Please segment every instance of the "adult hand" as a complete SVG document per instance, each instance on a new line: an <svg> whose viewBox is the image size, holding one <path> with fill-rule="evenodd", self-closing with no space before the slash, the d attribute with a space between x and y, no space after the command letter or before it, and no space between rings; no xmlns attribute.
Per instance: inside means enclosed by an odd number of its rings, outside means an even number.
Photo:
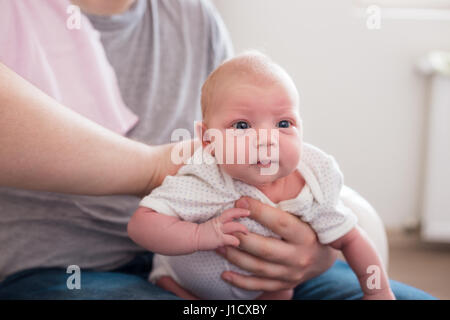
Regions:
<svg viewBox="0 0 450 320"><path fill-rule="evenodd" d="M251 212L249 217L260 223L279 235L281 239L266 237L253 233L244 234L236 233L240 241L239 248L228 247L215 250L230 262L244 270L251 272L252 276L243 275L230 271L225 271L222 275L223 279L233 285L248 290L260 290L270 292L294 288L305 281L322 273L332 266L337 256L337 251L328 246L323 245L318 242L316 235L309 225L293 215L250 198L244 197L236 202L235 207L247 209Z"/></svg>
<svg viewBox="0 0 450 320"><path fill-rule="evenodd" d="M180 142L155 146L151 146L148 151L148 162L149 170L152 174L149 179L143 195L149 194L152 190L160 185L167 175L175 175L177 172L193 154L196 149L201 146L201 142L197 138L192 140L184 140Z"/></svg>

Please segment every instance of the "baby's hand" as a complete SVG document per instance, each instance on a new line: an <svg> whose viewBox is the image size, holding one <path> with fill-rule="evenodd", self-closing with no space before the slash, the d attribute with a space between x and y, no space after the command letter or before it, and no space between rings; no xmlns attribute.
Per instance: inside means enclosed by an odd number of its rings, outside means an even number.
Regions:
<svg viewBox="0 0 450 320"><path fill-rule="evenodd" d="M202 251L209 250L213 250L223 246L238 246L240 242L238 238L231 234L235 232L242 232L246 234L249 232L246 227L240 223L233 221L235 219L249 216L250 212L248 210L237 208L232 208L223 212L221 215L201 224L199 224L197 237L198 243L197 248Z"/></svg>

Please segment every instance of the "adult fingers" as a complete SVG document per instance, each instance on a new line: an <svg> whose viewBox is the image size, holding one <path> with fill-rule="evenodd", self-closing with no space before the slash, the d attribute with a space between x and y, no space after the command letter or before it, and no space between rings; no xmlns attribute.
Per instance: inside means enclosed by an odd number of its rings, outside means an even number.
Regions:
<svg viewBox="0 0 450 320"><path fill-rule="evenodd" d="M265 226L284 239L289 242L297 244L310 243L315 241L315 235L310 226L306 223L301 221L298 217L274 207L262 203L254 199L247 197L243 197L236 202L236 207L240 208L247 209L251 212L250 217L251 218Z"/></svg>
<svg viewBox="0 0 450 320"><path fill-rule="evenodd" d="M236 234L240 241L240 249L254 256L260 257L267 261L279 264L297 266L297 261L300 254L297 250L297 246L293 245L282 240L271 237L267 237L254 233L249 232L248 234Z"/></svg>
<svg viewBox="0 0 450 320"><path fill-rule="evenodd" d="M301 271L285 265L282 265L265 261L235 248L228 247L217 250L217 252L234 265L253 274L254 276L268 278L275 280L286 281L290 282L298 280L301 275Z"/></svg>

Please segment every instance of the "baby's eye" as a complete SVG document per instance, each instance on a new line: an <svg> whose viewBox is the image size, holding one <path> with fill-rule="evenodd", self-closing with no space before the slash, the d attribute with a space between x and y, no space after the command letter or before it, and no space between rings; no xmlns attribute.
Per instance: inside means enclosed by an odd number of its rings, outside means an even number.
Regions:
<svg viewBox="0 0 450 320"><path fill-rule="evenodd" d="M235 123L232 126L237 129L246 129L250 128L250 126L247 122L243 121L239 121Z"/></svg>
<svg viewBox="0 0 450 320"><path fill-rule="evenodd" d="M289 128L290 126L290 122L287 120L281 120L283 121L279 121L277 126L280 128Z"/></svg>

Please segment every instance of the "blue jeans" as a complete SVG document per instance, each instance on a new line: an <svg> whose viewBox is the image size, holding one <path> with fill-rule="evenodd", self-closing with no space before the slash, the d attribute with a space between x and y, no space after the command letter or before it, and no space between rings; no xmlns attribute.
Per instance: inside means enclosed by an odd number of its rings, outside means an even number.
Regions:
<svg viewBox="0 0 450 320"><path fill-rule="evenodd" d="M138 256L131 262L113 271L105 272L90 270L81 270L81 289L68 290L66 283L69 276L64 268L41 268L22 271L7 277L0 285L0 299L133 299L148 299L153 300L158 299L181 299L174 295L148 282L147 277L151 268L152 258L152 252ZM315 299L360 299L363 295L356 277L347 263L338 260L331 268L322 274L298 286L295 290L294 299L300 300ZM396 281L390 280L391 287L397 299L403 299L426 300L436 298L420 290Z"/></svg>

